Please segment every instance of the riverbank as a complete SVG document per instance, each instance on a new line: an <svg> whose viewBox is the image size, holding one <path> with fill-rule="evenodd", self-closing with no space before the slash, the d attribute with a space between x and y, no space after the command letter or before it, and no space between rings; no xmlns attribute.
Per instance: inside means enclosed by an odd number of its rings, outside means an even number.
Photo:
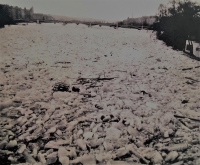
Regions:
<svg viewBox="0 0 200 165"><path fill-rule="evenodd" d="M149 31L130 29L115 29L108 27L99 27L95 26L91 28L83 25L68 24L64 27L60 24L30 24L26 26L11 26L0 30L0 44L1 90L0 96L2 101L0 108L2 117L10 119L1 120L1 133L0 154L4 157L8 157L11 162L20 163L24 162L50 164L56 163L73 164L80 162L85 165L92 164L131 164L135 163L142 164L172 164L178 162L182 164L199 164L199 122L200 118L199 107L200 97L199 83L200 79L199 62L186 57L181 51L175 51L156 39ZM66 92L52 91L58 81L69 87Z"/></svg>

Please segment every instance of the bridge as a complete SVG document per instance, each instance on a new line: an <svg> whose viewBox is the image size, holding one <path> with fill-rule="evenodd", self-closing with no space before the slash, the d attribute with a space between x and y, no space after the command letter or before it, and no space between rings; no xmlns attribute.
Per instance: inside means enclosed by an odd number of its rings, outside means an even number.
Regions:
<svg viewBox="0 0 200 165"><path fill-rule="evenodd" d="M74 23L78 25L81 24L87 25L88 27L97 26L101 27L102 26L107 26L117 28L118 27L118 23L111 23L97 22L90 22L76 21L63 21L63 25Z"/></svg>
<svg viewBox="0 0 200 165"><path fill-rule="evenodd" d="M63 21L63 25L70 24L70 23L74 23L78 25L81 24L87 25L88 27L97 26L101 27L102 26L107 26L115 28L115 29L119 27L124 28L129 28L141 30L142 29L150 29L153 27L149 26L144 26L140 25L136 26L130 25L123 25L117 23L119 22L114 23L110 23L98 22L91 22L75 21Z"/></svg>
<svg viewBox="0 0 200 165"><path fill-rule="evenodd" d="M149 26L141 26L125 25L124 24L122 25L117 23L117 22L115 23L97 22L75 21L76 20L71 21L55 20L33 20L29 21L31 20L19 19L14 20L15 23L32 23L30 22L41 23L39 24L44 23L62 23L64 25L74 23L78 25L81 24L83 24L89 27L95 26L99 26L99 27L103 26L107 26L112 27L116 29L119 27L124 28L131 28L140 30L143 29L151 29L151 27Z"/></svg>

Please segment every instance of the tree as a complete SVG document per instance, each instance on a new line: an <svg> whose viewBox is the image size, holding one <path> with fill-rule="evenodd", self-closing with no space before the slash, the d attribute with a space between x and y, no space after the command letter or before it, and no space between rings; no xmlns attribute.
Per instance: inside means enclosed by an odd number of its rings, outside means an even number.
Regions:
<svg viewBox="0 0 200 165"><path fill-rule="evenodd" d="M199 30L199 25L197 25L197 21L199 24L200 16L200 5L195 2L191 2L190 0L171 0L168 5L168 6L161 4L158 9L158 14L159 28L157 28L158 33L158 37L163 40L169 45L173 46L176 50L177 49L183 50L185 46L185 43L187 39L191 39L191 35L198 34Z"/></svg>
<svg viewBox="0 0 200 165"><path fill-rule="evenodd" d="M162 18L161 17L167 16L167 8L164 4L160 4L158 8L158 15L157 13L158 17Z"/></svg>

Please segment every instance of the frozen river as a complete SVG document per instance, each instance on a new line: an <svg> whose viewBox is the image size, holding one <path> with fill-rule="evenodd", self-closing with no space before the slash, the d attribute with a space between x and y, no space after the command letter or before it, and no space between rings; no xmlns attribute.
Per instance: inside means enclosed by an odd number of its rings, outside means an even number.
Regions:
<svg viewBox="0 0 200 165"><path fill-rule="evenodd" d="M1 129L0 150L0 157L4 151L3 157L11 162L53 164L76 164L80 162L85 165L94 164L114 165L119 164L146 164L150 162L154 164L170 164L178 162L180 164L198 164L200 160L199 149L199 125L200 116L199 109L200 96L199 83L200 79L199 62L186 57L182 52L173 50L160 41L156 40L154 34L150 31L143 30L102 27L95 26L90 28L84 25L68 24L64 26L60 24L30 24L26 26L11 26L0 30L0 114L2 118L0 124ZM65 86L66 92L60 92L61 88L57 82L61 82L62 90ZM52 93L52 86L57 90Z"/></svg>

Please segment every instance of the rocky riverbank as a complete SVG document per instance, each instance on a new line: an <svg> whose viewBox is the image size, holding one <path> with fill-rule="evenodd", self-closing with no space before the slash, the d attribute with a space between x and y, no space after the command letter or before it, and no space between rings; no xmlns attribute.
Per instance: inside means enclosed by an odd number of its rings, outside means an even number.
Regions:
<svg viewBox="0 0 200 165"><path fill-rule="evenodd" d="M188 58L181 52L172 50L148 32L143 30L123 29L116 29L105 27L95 27L89 28L85 26L71 24L64 26L57 24L30 24L26 26L11 26L0 30L0 67L1 71L0 90L0 128L0 159L4 160L5 164L32 164L36 165L45 164L81 164L86 165L93 164L118 165L131 164L192 164L200 164L200 136L199 132L200 120L199 106L200 98L199 83L200 79L200 63Z"/></svg>

